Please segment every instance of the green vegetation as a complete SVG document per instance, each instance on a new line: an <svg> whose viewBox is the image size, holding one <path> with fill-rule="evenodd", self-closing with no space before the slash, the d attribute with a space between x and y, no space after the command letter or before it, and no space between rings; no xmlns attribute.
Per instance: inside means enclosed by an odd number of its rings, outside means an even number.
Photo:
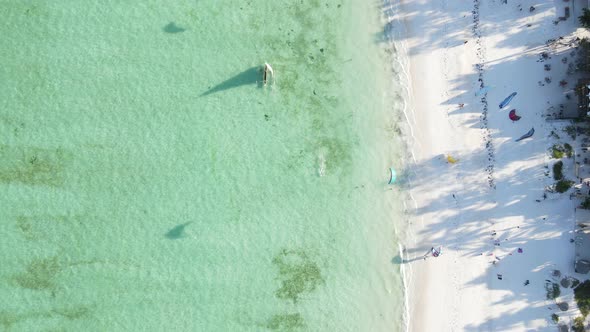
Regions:
<svg viewBox="0 0 590 332"><path fill-rule="evenodd" d="M16 281L21 287L34 290L44 290L51 289L55 287L53 280L61 268L56 257L43 259L34 259L27 267L26 272L20 274L14 277Z"/></svg>
<svg viewBox="0 0 590 332"><path fill-rule="evenodd" d="M291 300L295 303L304 292L311 292L318 286L324 283L319 267L303 250L289 250L283 249L280 254L274 257L272 263L278 267L279 271L279 278L281 281L281 287L274 293L278 298Z"/></svg>
<svg viewBox="0 0 590 332"><path fill-rule="evenodd" d="M551 318L554 323L558 323L559 321L559 316L557 314L553 313L551 316Z"/></svg>
<svg viewBox="0 0 590 332"><path fill-rule="evenodd" d="M563 172L562 174L563 162L561 161L557 161L553 166L553 178L558 181L563 179Z"/></svg>
<svg viewBox="0 0 590 332"><path fill-rule="evenodd" d="M587 316L590 311L590 280L586 280L579 285L574 289L574 297L578 306L578 307L584 318Z"/></svg>
<svg viewBox="0 0 590 332"><path fill-rule="evenodd" d="M564 145L558 144L554 144L551 148L551 154L552 158L559 159L564 158L562 157L566 156L570 159L573 155L573 149L571 145L567 143L562 144Z"/></svg>
<svg viewBox="0 0 590 332"><path fill-rule="evenodd" d="M568 158L571 158L573 155L573 149L571 145L567 143L564 143L564 149L566 154Z"/></svg>
<svg viewBox="0 0 590 332"><path fill-rule="evenodd" d="M590 71L590 64L587 60L587 55L590 48L590 40L584 36L579 42L580 51L580 55L576 64L578 70L581 71L586 72ZM585 84L580 83L576 87L575 92L577 95L581 95L585 96L587 93L587 89Z"/></svg>
<svg viewBox="0 0 590 332"><path fill-rule="evenodd" d="M572 326L572 331L577 332L583 332L585 331L584 326L584 317L578 317L574 318L574 323Z"/></svg>
<svg viewBox="0 0 590 332"><path fill-rule="evenodd" d="M82 319L92 313L87 307L74 307L72 308L66 308L52 309L48 311L41 311L37 310L29 312L18 312L20 313L5 311L0 311L0 327L4 327L3 331L8 331L16 324L29 320L52 319L58 319L61 317L71 320Z"/></svg>
<svg viewBox="0 0 590 332"><path fill-rule="evenodd" d="M587 9L589 8L583 8L583 13L582 15L578 17L580 25L585 28L590 28L590 10Z"/></svg>
<svg viewBox="0 0 590 332"><path fill-rule="evenodd" d="M577 132L576 127L575 125L570 125L566 127L565 126L564 131L573 139L577 138L576 137Z"/></svg>
<svg viewBox="0 0 590 332"><path fill-rule="evenodd" d="M22 322L28 320L44 318L49 318L52 316L45 312L38 312L20 313L4 311L0 311L0 326L4 327L4 331L9 331L14 325Z"/></svg>
<svg viewBox="0 0 590 332"><path fill-rule="evenodd" d="M590 197L586 197L584 201L581 204L581 208L586 209L590 209Z"/></svg>
<svg viewBox="0 0 590 332"><path fill-rule="evenodd" d="M265 327L271 330L287 331L291 331L305 327L304 321L300 313L294 314L277 314L272 316L272 318L267 321Z"/></svg>
<svg viewBox="0 0 590 332"><path fill-rule="evenodd" d="M555 190L560 193L564 193L570 189L574 182L569 180L565 180L564 179L560 180L556 183Z"/></svg>
<svg viewBox="0 0 590 332"><path fill-rule="evenodd" d="M61 186L64 182L65 160L70 158L69 154L60 149L54 150L50 150L28 147L22 148L0 145L0 153L3 157L0 161L0 183L6 184L13 183L18 183L28 185L37 185L55 187Z"/></svg>
<svg viewBox="0 0 590 332"><path fill-rule="evenodd" d="M90 310L86 307L76 307L72 308L68 308L54 309L52 311L54 314L59 315L66 318L70 320L80 319L90 314Z"/></svg>
<svg viewBox="0 0 590 332"><path fill-rule="evenodd" d="M545 285L546 293L547 291L546 296L548 300L553 300L560 296L560 289L559 284L551 282L547 282Z"/></svg>
<svg viewBox="0 0 590 332"><path fill-rule="evenodd" d="M563 158L565 154L564 148L560 145L558 144L554 144L551 148L551 154L552 158L559 159Z"/></svg>

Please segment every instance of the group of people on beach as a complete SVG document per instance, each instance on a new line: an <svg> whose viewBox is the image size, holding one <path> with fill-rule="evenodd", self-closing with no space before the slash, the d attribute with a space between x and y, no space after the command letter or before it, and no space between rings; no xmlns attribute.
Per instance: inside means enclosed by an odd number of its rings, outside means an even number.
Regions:
<svg viewBox="0 0 590 332"><path fill-rule="evenodd" d="M492 252L491 252L487 255L492 256L494 256L494 258L490 263L495 266L501 259L502 258L498 256ZM497 237L497 233L494 229L491 234L492 238L494 242L494 246L500 246L501 242L499 239L495 239L496 235ZM524 253L524 251L522 247L518 247L516 251L516 252L520 254ZM530 280L528 279L523 282L524 286L526 286L530 284ZM499 280L503 280L503 275L501 274L497 274L497 279ZM508 254L509 256L513 254L513 252L509 252ZM520 226L516 226L516 228L520 228ZM507 237L504 241L508 241Z"/></svg>

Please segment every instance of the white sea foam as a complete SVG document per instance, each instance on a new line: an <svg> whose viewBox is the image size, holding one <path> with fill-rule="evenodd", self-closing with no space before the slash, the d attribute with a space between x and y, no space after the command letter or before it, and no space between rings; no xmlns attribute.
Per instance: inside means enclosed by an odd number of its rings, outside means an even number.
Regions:
<svg viewBox="0 0 590 332"><path fill-rule="evenodd" d="M416 157L414 149L419 148L415 135L414 127L416 120L412 102L413 95L410 72L410 63L408 55L408 47L405 40L406 28L403 22L399 19L399 15L396 11L400 0L384 0L384 13L388 29L387 34L389 38L390 48L396 50L395 56L391 58L392 62L392 67L396 69L395 74L392 78L400 92L401 111L404 121L398 124L402 131L402 139L405 151L409 158L405 161L404 184L405 189L412 188L412 179L417 176L415 172ZM406 264L409 260L406 250L407 243L415 243L415 236L409 227L404 227L404 232L401 236L398 248L401 260L400 269L403 285L404 300L403 327L405 331L409 331L411 323L410 306L410 284L412 280L412 264ZM408 224L417 209L417 203L410 191L406 189L404 193L406 197L403 202L406 219Z"/></svg>

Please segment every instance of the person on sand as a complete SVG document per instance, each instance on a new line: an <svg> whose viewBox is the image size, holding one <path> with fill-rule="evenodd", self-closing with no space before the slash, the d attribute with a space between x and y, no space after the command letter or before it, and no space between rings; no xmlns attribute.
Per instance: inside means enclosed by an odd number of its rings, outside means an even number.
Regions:
<svg viewBox="0 0 590 332"><path fill-rule="evenodd" d="M502 280L503 278L502 274L497 274L497 276L498 280Z"/></svg>
<svg viewBox="0 0 590 332"><path fill-rule="evenodd" d="M524 285L525 286L529 285L530 284L529 280L525 280Z"/></svg>
<svg viewBox="0 0 590 332"><path fill-rule="evenodd" d="M460 103L458 104L459 108L463 108L464 107L464 103Z"/></svg>

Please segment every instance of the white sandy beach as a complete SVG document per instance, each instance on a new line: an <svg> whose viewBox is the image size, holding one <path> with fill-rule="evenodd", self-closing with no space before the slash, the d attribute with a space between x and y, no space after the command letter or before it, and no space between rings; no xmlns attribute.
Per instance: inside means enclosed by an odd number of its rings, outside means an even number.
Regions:
<svg viewBox="0 0 590 332"><path fill-rule="evenodd" d="M399 42L408 51L411 98L407 115L413 134L414 173L410 190L416 209L405 251L403 268L409 277L409 331L528 331L557 330L550 314L556 313L566 326L578 315L571 289L562 288L559 301L569 302L570 310L560 311L553 300L546 300L545 280L560 281L552 277L553 269L584 281L585 277L574 272L574 209L580 201L570 200L569 194L548 193L543 197L545 187L555 183L550 170L554 161L546 151L555 143L576 143L562 130L569 122L547 120L545 114L557 112L560 104L577 102L577 96L571 91L577 82L566 74L569 63L575 61L567 42L584 32L576 21L582 10L574 7L570 19L554 24L566 6L580 5L578 1L539 1L463 0L403 0L392 5L395 18L405 29ZM564 159L564 176L575 181L572 159ZM443 246L442 256L423 259L423 255L432 247ZM499 109L499 103L512 92L518 93L507 108ZM518 142L514 141L532 128L536 129L533 137ZM508 112L514 108L522 118L515 122L508 119ZM482 85L491 87L487 95L475 96ZM441 155L451 155L460 161L449 164ZM548 52L550 59L539 61L541 52ZM568 81L568 87L558 86L562 78ZM560 140L549 136L552 130L559 134ZM544 64L551 64L551 71L544 71ZM564 38L548 45L547 40ZM545 77L551 77L551 83L545 83ZM572 100L565 100L568 92Z"/></svg>

